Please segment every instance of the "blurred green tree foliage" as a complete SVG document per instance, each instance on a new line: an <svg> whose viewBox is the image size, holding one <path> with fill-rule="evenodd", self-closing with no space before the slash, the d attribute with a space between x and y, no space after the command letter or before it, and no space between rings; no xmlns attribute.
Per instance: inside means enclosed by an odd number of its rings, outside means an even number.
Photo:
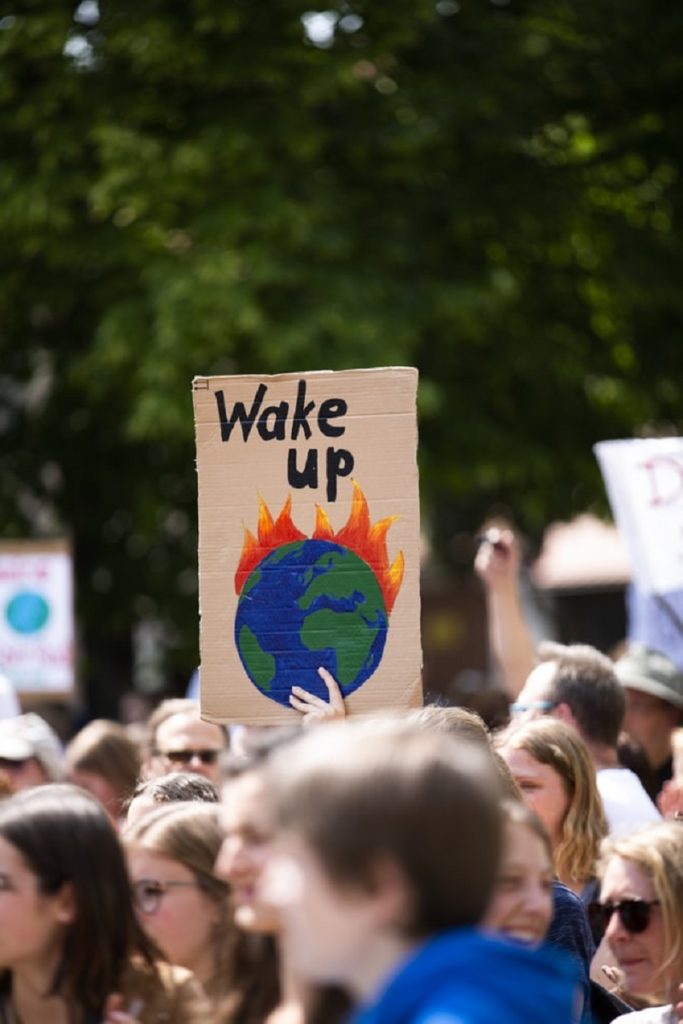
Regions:
<svg viewBox="0 0 683 1024"><path fill-rule="evenodd" d="M317 12L302 0L115 0L13 0L0 12L0 415L2 535L70 532L74 538L88 679L123 687L131 622L156 617L173 627L175 670L185 676L197 659L195 488L190 382L193 375L414 363L421 369L421 464L425 511L441 549L502 502L532 534L549 520L603 500L590 445L600 438L631 435L645 425L680 424L681 216L683 8L669 2L624 0L336 0Z"/></svg>

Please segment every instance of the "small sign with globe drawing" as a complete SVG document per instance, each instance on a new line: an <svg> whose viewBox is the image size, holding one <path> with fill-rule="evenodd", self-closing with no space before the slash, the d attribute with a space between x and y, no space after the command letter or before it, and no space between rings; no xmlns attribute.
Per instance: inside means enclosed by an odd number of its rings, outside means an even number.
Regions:
<svg viewBox="0 0 683 1024"><path fill-rule="evenodd" d="M67 542L60 540L27 540L0 542L0 673L8 677L17 691L25 694L59 696L69 695L75 683L74 652L73 576L71 553Z"/></svg>
<svg viewBox="0 0 683 1024"><path fill-rule="evenodd" d="M201 649L201 696L203 716L214 720L269 724L297 717L288 704L293 685L328 699L318 668L325 668L336 678L350 713L419 703L421 659L419 632L419 521L416 452L416 370L396 368L254 377L197 378L193 384L199 482Z"/></svg>

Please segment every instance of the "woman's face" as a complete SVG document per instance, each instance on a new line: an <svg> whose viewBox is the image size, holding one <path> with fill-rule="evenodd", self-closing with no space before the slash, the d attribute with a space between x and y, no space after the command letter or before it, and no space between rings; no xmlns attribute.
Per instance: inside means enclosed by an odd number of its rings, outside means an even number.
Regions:
<svg viewBox="0 0 683 1024"><path fill-rule="evenodd" d="M483 923L486 928L533 945L541 943L547 932L552 915L552 894L553 870L546 846L541 839L532 829L520 823L508 822L505 828L503 853L493 897Z"/></svg>
<svg viewBox="0 0 683 1024"><path fill-rule="evenodd" d="M279 931L279 918L274 909L263 901L259 895L258 884L268 855L271 838L271 827L267 791L258 773L248 772L226 783L223 789L220 817L224 838L216 863L216 874L230 883L236 924L244 930L273 935Z"/></svg>
<svg viewBox="0 0 683 1024"><path fill-rule="evenodd" d="M39 880L16 848L4 838L0 838L0 965L14 971L44 969L46 980L50 978L61 951L67 929L74 919L75 913L71 889L67 884L55 895L41 894Z"/></svg>
<svg viewBox="0 0 683 1024"><path fill-rule="evenodd" d="M509 747L503 747L501 753L521 791L525 802L538 816L544 824L554 847L561 840L563 823L570 805L570 799L561 776L549 765L543 764L531 756L526 750Z"/></svg>
<svg viewBox="0 0 683 1024"><path fill-rule="evenodd" d="M649 924L644 931L634 934L625 928L618 913L613 913L606 928L605 936L624 978L623 987L627 993L639 997L660 1000L668 995L666 981L661 974L661 966L666 959L667 952L664 934L661 906L653 906L650 910ZM632 861L615 855L609 861L601 884L600 903L615 903L630 899L651 901L657 898L652 881L647 873Z"/></svg>
<svg viewBox="0 0 683 1024"><path fill-rule="evenodd" d="M148 936L154 940L171 963L189 969L203 982L209 979L213 973L214 957L212 934L220 916L220 909L214 900L199 884L193 872L182 863L140 846L132 845L126 850L130 875L135 894L136 912L141 926Z"/></svg>

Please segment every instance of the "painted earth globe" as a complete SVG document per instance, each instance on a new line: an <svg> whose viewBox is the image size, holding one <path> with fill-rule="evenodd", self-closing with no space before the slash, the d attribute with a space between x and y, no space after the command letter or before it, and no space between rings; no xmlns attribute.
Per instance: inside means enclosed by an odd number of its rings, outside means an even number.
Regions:
<svg viewBox="0 0 683 1024"><path fill-rule="evenodd" d="M50 615L50 609L48 603L41 593L26 590L15 594L9 602L5 610L5 618L10 627L18 633L27 635L39 632L46 624Z"/></svg>
<svg viewBox="0 0 683 1024"><path fill-rule="evenodd" d="M381 660L386 640L388 619L382 591L371 567L354 552L334 542L325 540L300 540L276 548L263 559L247 578L238 603L235 621L235 641L240 658L249 678L264 695L288 707L291 687L297 685L327 700L327 691L317 671L321 666L329 670L338 683L343 695L348 695L362 685L375 671Z"/></svg>

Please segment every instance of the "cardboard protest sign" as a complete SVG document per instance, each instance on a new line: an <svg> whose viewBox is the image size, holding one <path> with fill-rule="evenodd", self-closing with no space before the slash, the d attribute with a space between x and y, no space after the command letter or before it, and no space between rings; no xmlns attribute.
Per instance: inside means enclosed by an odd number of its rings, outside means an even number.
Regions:
<svg viewBox="0 0 683 1024"><path fill-rule="evenodd" d="M660 438L601 442L594 447L602 471L614 516L628 549L632 561L634 581L642 591L660 593L677 590L683 587L683 438Z"/></svg>
<svg viewBox="0 0 683 1024"><path fill-rule="evenodd" d="M409 368L253 376L196 378L193 383L198 476L202 715L214 721L274 724L300 717L288 706L292 684L327 699L327 692L316 670L322 665L337 679L350 713L419 703L421 663L419 623L419 518L416 407L417 371Z"/></svg>
<svg viewBox="0 0 683 1024"><path fill-rule="evenodd" d="M74 634L72 561L68 545L62 541L0 542L0 672L10 679L18 692L53 696L70 694L74 684Z"/></svg>

